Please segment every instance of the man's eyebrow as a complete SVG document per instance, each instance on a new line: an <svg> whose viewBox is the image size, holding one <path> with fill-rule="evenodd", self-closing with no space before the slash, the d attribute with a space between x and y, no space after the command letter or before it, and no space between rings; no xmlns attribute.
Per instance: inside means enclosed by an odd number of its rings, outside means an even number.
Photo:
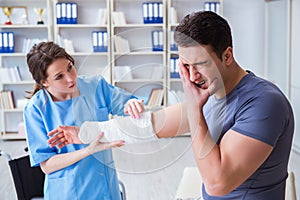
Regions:
<svg viewBox="0 0 300 200"><path fill-rule="evenodd" d="M192 64L193 66L207 64L209 62L207 61L199 61L201 62L197 62Z"/></svg>
<svg viewBox="0 0 300 200"><path fill-rule="evenodd" d="M207 61L201 61L199 62L195 62L197 63L190 64L183 62L183 65L189 65L194 66L207 64L209 62Z"/></svg>

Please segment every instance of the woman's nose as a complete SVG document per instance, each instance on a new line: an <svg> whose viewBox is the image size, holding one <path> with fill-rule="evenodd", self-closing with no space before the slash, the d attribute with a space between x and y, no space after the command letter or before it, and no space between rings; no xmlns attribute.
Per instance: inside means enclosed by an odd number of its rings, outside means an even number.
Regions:
<svg viewBox="0 0 300 200"><path fill-rule="evenodd" d="M67 74L66 76L66 80L69 82L73 81L74 78L73 77L71 74Z"/></svg>

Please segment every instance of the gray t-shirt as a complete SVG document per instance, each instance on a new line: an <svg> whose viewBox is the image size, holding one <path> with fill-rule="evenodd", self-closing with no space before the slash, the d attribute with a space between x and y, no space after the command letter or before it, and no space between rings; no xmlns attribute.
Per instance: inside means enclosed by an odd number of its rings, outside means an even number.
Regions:
<svg viewBox="0 0 300 200"><path fill-rule="evenodd" d="M205 200L232 199L245 200L268 200L273 199L280 200L284 200L285 190L285 182L288 175L287 169L294 131L294 118L292 109L290 103L281 91L272 83L256 76L250 71L231 92L223 99L216 99L214 96L210 97L204 108L204 114L207 120L211 136L219 144L223 136L229 129L239 132L239 133L264 142L272 146L273 150L266 160L248 179L237 188L227 195L220 197L211 196L207 194L203 185L203 196Z"/></svg>

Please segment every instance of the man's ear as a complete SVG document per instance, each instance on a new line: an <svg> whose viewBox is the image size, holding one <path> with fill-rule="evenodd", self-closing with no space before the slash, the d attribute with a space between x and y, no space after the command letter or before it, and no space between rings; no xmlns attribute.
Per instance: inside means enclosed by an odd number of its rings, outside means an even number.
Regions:
<svg viewBox="0 0 300 200"><path fill-rule="evenodd" d="M228 48L224 51L223 55L223 59L226 64L230 64L232 62L233 58L233 52L232 47L226 47Z"/></svg>

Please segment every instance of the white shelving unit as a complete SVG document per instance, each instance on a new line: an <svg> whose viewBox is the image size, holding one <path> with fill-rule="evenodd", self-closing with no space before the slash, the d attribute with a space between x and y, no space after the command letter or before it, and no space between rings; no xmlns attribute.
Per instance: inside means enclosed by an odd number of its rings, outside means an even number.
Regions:
<svg viewBox="0 0 300 200"><path fill-rule="evenodd" d="M107 31L107 34L110 35L110 15L108 14L109 8L109 0L80 0L70 1L77 4L77 18L78 16L77 24L57 24L56 18L57 14L56 3L66 2L67 1L54 0L53 3L54 19L53 17L54 27L54 41L60 45L60 46L65 47L69 54L73 56L75 60L75 65L78 71L78 75L89 75L97 73L102 73L108 82L111 82L110 59L110 54L111 48L108 44L108 52L93 52L92 39L92 31ZM74 51L69 51L64 42L65 39L71 40L73 47ZM100 10L105 10L107 11L101 18L100 14ZM103 24L102 17L107 18Z"/></svg>
<svg viewBox="0 0 300 200"><path fill-rule="evenodd" d="M53 40L52 31L52 8L51 0L27 0L29 1L21 0L3 0L1 3L1 7L6 7L4 6L12 7L11 25L5 25L6 18L0 18L0 32L14 32L14 53L0 53L0 68L8 68L18 66L21 74L21 81L17 82L13 82L0 80L0 90L12 90L14 95L15 105L17 101L22 99L24 100L27 95L25 91L31 91L34 83L28 69L26 62L26 56L27 50L24 43L24 39L35 40L33 39L49 40ZM14 109L0 109L0 124L1 138L6 139L24 139L26 136L16 134L18 130L18 124L23 121L23 114L22 116L23 109L18 107ZM35 11L36 8L41 8L45 9L42 16L43 18L44 24L37 24L39 16ZM25 15L19 16L17 12L24 12Z"/></svg>
<svg viewBox="0 0 300 200"><path fill-rule="evenodd" d="M174 43L173 38L173 33L177 25L179 24L180 20L188 14L202 10L204 10L204 2L214 2L219 3L219 11L222 16L223 10L223 0L213 0L209 1L205 0L198 1L192 0L168 0L167 6L168 14L167 31L168 29L167 52L167 86L168 90L167 99L168 105L174 104L183 100L183 90L179 74L171 77L171 71L172 65L171 58L178 58L178 52L176 49L172 49L171 46ZM175 70L173 68L172 72Z"/></svg>
<svg viewBox="0 0 300 200"><path fill-rule="evenodd" d="M26 53L23 49L23 42L25 38L36 38L52 40L64 46L62 38L71 40L75 51L68 51L75 59L75 64L78 70L79 75L102 73L108 82L132 92L139 97L147 99L154 88L162 88L164 92L164 99L162 107L172 104L171 97L174 101L174 93L169 91L182 91L182 86L179 78L170 78L170 58L177 56L177 51L170 50L171 37L170 33L184 16L194 11L204 10L204 0L162 0L152 1L163 3L163 24L143 24L143 4L152 0L72 0L78 7L78 24L56 24L56 3L67 2L59 0L1 0L1 6L26 6L28 14L28 24L22 24L4 25L5 18L0 18L0 31L12 31L15 35L15 53L0 53L0 68L19 66L22 76L22 81L17 83L0 82L0 89L13 90L16 100L21 99L26 95L24 91L32 90L33 82L26 63ZM255 27L263 27L267 24L272 23L271 19L267 20L262 19L266 11L264 7L268 3L258 0L248 1L246 8L239 0L215 0L220 2L220 12L230 23L233 33L235 55L242 67L254 66L267 73L270 78L277 79L281 78L275 71L263 66L265 58L270 65L272 60L266 57L276 53L268 50L274 49L271 45L276 38L271 38L271 31L264 35L271 40L267 44L260 42L265 38L263 33L256 31L250 34L251 42L245 35L245 29L256 30ZM18 135L9 133L17 131L18 124L22 119L22 109L14 109L12 110L0 110L0 124L1 138L18 139ZM92 31L107 31L109 38L107 52L93 52L92 43ZM163 30L163 51L152 51L152 37L151 32L155 30ZM117 35L129 41L130 51L118 52L114 47ZM38 16L33 8L46 8L43 16L45 25L37 25ZM123 12L125 23L114 23L114 12ZM99 9L106 9L106 23L100 23ZM177 21L171 18L172 8L177 10ZM285 87L286 79L278 81ZM285 68L281 68L280 74L286 74ZM175 95L176 101L181 101L180 95ZM125 71L130 69L131 79ZM255 23L251 13L255 13ZM121 66L121 78L118 70ZM268 13L273 12L270 6ZM254 6L261 8L253 10ZM286 85L288 94L290 88ZM267 46L266 52L262 49ZM289 57L285 62L289 63ZM241 21L245 23L242 27ZM258 41L256 45L253 41ZM274 29L270 26L270 30Z"/></svg>
<svg viewBox="0 0 300 200"><path fill-rule="evenodd" d="M125 17L125 23L118 23L118 20L114 18L114 14L112 14L111 22L112 40L111 46L114 47L118 41L115 37L120 37L128 41L130 50L129 52L127 48L122 52L118 51L119 48L112 48L112 83L117 86L125 89L131 92L135 95L143 99L148 99L153 88L161 88L164 92L164 101L162 106L166 106L166 50L158 51L152 51L152 31L160 30L163 34L163 47L166 48L166 32L167 34L166 25L166 0L154 1L162 3L163 13L162 11L163 22L161 23L144 24L143 17L143 3L151 1L140 1L134 0L130 1L126 0L111 0L111 8L110 13L115 13L122 12Z"/></svg>

